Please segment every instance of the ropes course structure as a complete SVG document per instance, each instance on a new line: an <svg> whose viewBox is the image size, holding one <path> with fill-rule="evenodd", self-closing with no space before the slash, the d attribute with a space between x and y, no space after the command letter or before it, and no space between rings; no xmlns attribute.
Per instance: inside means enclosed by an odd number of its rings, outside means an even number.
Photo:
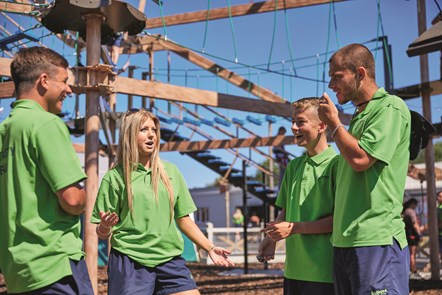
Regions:
<svg viewBox="0 0 442 295"><path fill-rule="evenodd" d="M275 196L272 146L293 144L294 136L272 136L272 127L277 123L291 128L291 102L299 88L293 86L296 82L310 83L316 87L316 96L320 96L319 89L325 90L328 83L326 69L329 56L335 51L331 49L331 35L333 30L338 50L341 39L336 11L347 0L276 0L234 5L228 0L227 7L214 8L209 0L205 10L168 15L163 15L168 1L154 1L161 17L149 18L145 16L146 0L131 1L137 8L120 0L106 1L76 1L83 5L75 8L68 0L16 2L0 0L0 12L4 19L0 27L0 100L14 98L14 87L10 79L9 66L14 53L21 47L36 45L61 48L61 54L69 60L75 59L75 66L70 69L69 83L76 96L73 112L67 123L73 133L84 134L86 144L80 149L85 151L87 182L87 197L86 216L90 216L98 188L98 163L99 151L105 151L111 161L115 158L118 120L120 114L136 104L157 114L165 128L161 152L179 152L187 155L222 176L223 180L233 183L242 177L237 159L244 160L266 176L262 195L256 188L251 188L252 192L268 205L274 203ZM328 4L329 8L325 51L295 58L289 21L288 10ZM239 53L240 39L236 33L234 19L261 13L273 13L273 27L268 57L265 63L249 63ZM391 49L382 24L380 0L377 0L377 37L364 42L375 53L382 51L387 91L393 91L407 99L417 97L416 85L410 88L394 89ZM220 37L215 34L209 34L211 21L227 20L231 40L225 41L233 46L233 58L227 58L212 52L209 43L209 37ZM173 40L173 26L203 22L201 49ZM95 229L85 218L85 248L88 266L97 265L97 238ZM275 42L277 35L277 18L282 13L288 57L275 62ZM126 32L115 53L109 43L113 34ZM263 78L270 75L280 80L281 90L279 95L275 86L262 82ZM347 125L352 117L344 111L354 107L348 105L340 108L340 120ZM131 57L138 54L149 56L144 66L139 62L132 64ZM226 151L230 158L219 158L207 151ZM97 270L89 266L91 278L96 291ZM171 64L170 52L183 59L177 66ZM442 93L442 87L436 81L432 86L436 94ZM268 137L261 136L257 128L268 127ZM158 68L157 56L168 63ZM210 89L201 89L201 79L211 82L204 83ZM226 92L220 92L220 82L226 83ZM119 68L122 56L127 57L125 65ZM303 75L305 69L313 70L314 75ZM117 63L112 60L114 53L121 58ZM86 54L86 66L81 63L83 54ZM269 167L263 165L261 159L268 160ZM289 91L285 85L285 79L289 79ZM228 90L231 85L236 87L233 93ZM195 82L197 87L189 87L190 82ZM224 51L229 52L227 44Z"/></svg>

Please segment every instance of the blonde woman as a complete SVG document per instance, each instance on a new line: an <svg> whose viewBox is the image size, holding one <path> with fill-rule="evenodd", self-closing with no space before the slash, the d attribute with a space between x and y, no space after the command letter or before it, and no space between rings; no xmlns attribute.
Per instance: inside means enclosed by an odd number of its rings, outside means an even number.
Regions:
<svg viewBox="0 0 442 295"><path fill-rule="evenodd" d="M116 165L107 172L101 183L91 221L97 224L97 234L102 240L111 236L111 248L108 267L109 281L107 294L200 294L181 255L184 247L183 239L178 228L191 240L201 248L207 251L209 256L215 265L226 266L234 266L227 256L230 252L223 248L214 246L205 236L189 216L196 209L183 177L175 165L161 161L159 156L160 138L160 126L158 118L149 111L142 109L133 109L122 115Z"/></svg>

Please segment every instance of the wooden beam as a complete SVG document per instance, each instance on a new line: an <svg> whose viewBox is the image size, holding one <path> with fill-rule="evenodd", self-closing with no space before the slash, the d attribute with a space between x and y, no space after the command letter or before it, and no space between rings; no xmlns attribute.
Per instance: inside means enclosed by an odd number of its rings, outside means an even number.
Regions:
<svg viewBox="0 0 442 295"><path fill-rule="evenodd" d="M163 152L173 152L177 151L182 152L198 151L202 151L212 149L242 148L254 147L263 146L270 146L289 145L294 143L295 137L293 136L278 136L274 137L265 137L237 138L220 140L200 141L196 141L188 142L190 141L169 142L161 144L160 151Z"/></svg>
<svg viewBox="0 0 442 295"><path fill-rule="evenodd" d="M430 96L442 94L442 81L440 80L435 80L433 81L409 86L397 89L394 90L394 94L400 97L404 100L410 99L417 98L422 96L422 92L428 90Z"/></svg>
<svg viewBox="0 0 442 295"><path fill-rule="evenodd" d="M17 3L9 2L0 2L0 11L3 11L9 13L13 13L24 14L29 13L33 11L33 5Z"/></svg>
<svg viewBox="0 0 442 295"><path fill-rule="evenodd" d="M224 108L242 111L252 112L285 117L291 117L291 108L289 103L280 103L264 101L210 91L172 85L158 82L137 80L124 77L116 76L114 84L114 91L123 94L131 94L139 96L145 96L157 99L171 100L180 102Z"/></svg>
<svg viewBox="0 0 442 295"><path fill-rule="evenodd" d="M192 63L233 84L248 92L249 92L263 100L274 102L284 102L284 99L267 89L259 86L239 75L238 75L231 71L200 55L169 40L167 41L158 36L145 36L146 40L150 39L152 42L156 42L167 50L171 51L182 57Z"/></svg>
<svg viewBox="0 0 442 295"><path fill-rule="evenodd" d="M0 99L11 98L13 98L15 95L15 87L13 82L12 81L8 81L6 82L0 83Z"/></svg>
<svg viewBox="0 0 442 295"><path fill-rule="evenodd" d="M143 97L144 96L154 99L160 99L223 108L242 111L259 113L291 118L291 105L287 102L283 103L263 101L249 98L210 91L178 86L151 81L146 81L117 76L116 75L114 85L114 92L125 94L130 94ZM0 83L0 98L9 98L14 96L13 92L14 88L10 82ZM5 58L0 58L0 76L10 76L9 66L12 60ZM352 116L341 112L339 113L342 124L348 125ZM69 69L69 85L74 85L78 83L73 72ZM80 85L85 85L84 80ZM76 87L73 87L74 93Z"/></svg>
<svg viewBox="0 0 442 295"><path fill-rule="evenodd" d="M195 141L191 142L187 141L173 142L162 143L160 146L160 152L181 152L200 151L212 149L242 148L252 147L267 146L289 145L294 144L295 136L276 136L274 137L265 137L237 138L221 140L199 141ZM76 143L72 143L76 152L81 153L85 152L84 144ZM116 144L113 148L117 149ZM99 153L103 154L102 149Z"/></svg>
<svg viewBox="0 0 442 295"><path fill-rule="evenodd" d="M4 76L9 77L11 76L10 67L10 65L12 61L12 59L8 58L0 58L0 76Z"/></svg>
<svg viewBox="0 0 442 295"><path fill-rule="evenodd" d="M277 10L288 9L323 4L329 4L331 0L286 0L282 1L268 1L232 6L230 8L230 15L234 17L269 12ZM178 25L192 23L206 21L206 19L211 20L220 19L229 17L229 8L227 7L211 9L208 16L207 10L192 12L178 14L164 17L165 25L168 26ZM148 18L146 22L146 29L159 28L163 26L163 18L159 17L157 18ZM345 0L333 0L336 2L347 1Z"/></svg>

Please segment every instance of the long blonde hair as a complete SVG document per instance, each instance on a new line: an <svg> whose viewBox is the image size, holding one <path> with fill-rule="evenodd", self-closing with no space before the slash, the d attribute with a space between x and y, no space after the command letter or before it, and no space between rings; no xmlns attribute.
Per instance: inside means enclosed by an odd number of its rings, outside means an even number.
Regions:
<svg viewBox="0 0 442 295"><path fill-rule="evenodd" d="M151 181L156 201L158 204L158 191L159 183L162 182L168 192L171 216L171 220L173 219L174 207L174 197L172 185L161 161L159 156L160 142L160 123L158 118L152 113L144 109L131 109L124 114L121 118L119 140L117 155L115 166L121 165L123 169L125 183L127 193L128 205L132 215L133 215L133 194L131 178L132 171L135 171L139 162L139 155L137 138L142 126L147 119L152 119L155 125L157 141L151 156L150 163L152 176Z"/></svg>

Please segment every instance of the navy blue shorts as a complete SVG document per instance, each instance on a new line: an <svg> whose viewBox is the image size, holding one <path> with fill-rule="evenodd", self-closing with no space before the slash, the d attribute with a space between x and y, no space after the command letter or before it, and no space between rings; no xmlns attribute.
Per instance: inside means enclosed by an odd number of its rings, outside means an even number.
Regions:
<svg viewBox="0 0 442 295"><path fill-rule="evenodd" d="M70 260L70 263L72 271L72 275L65 277L54 283L48 286L35 290L29 292L21 293L9 293L7 294L34 295L89 295L94 294L85 260L81 259L80 261L76 261Z"/></svg>
<svg viewBox="0 0 442 295"><path fill-rule="evenodd" d="M347 295L356 294L360 295L367 294L379 294L398 295L409 294L409 279L408 281L410 258L408 246L402 250L395 239L393 245L346 248L334 248L334 267L335 293L338 295Z"/></svg>
<svg viewBox="0 0 442 295"><path fill-rule="evenodd" d="M296 280L284 278L284 295L334 295L334 290L333 283L312 282L308 281Z"/></svg>
<svg viewBox="0 0 442 295"><path fill-rule="evenodd" d="M109 276L108 291L108 295L119 295L123 294L128 295L140 294L147 295L154 294L163 295L198 289L191 275L190 270L185 266L185 261L182 257L178 256L166 262L155 267L146 267L134 261L127 256L113 249L110 252L108 267L108 278Z"/></svg>

